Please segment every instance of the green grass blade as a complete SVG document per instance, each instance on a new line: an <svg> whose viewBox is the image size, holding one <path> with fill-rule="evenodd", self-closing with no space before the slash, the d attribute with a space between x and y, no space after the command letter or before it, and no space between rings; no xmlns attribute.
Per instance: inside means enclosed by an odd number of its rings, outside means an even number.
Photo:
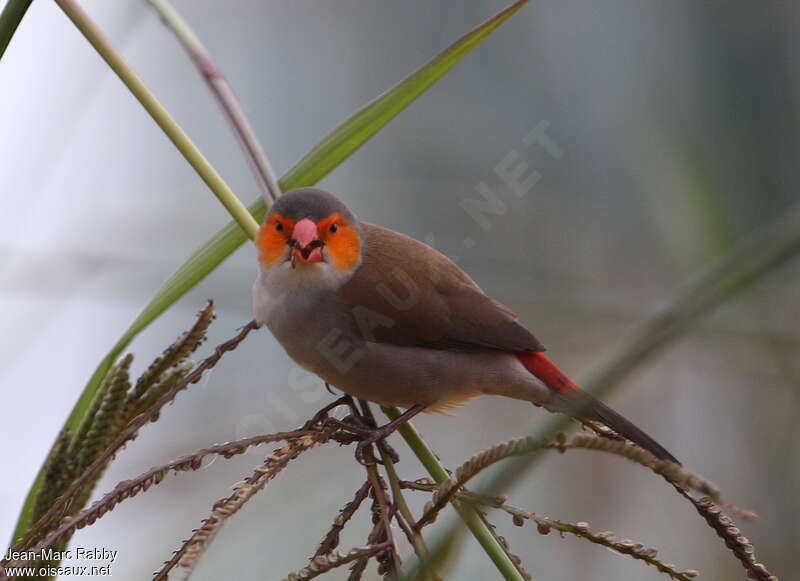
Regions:
<svg viewBox="0 0 800 581"><path fill-rule="evenodd" d="M282 191L315 184L347 158L447 72L461 59L523 6L528 0L519 0L465 35L409 76L352 115L323 139L318 145L291 168L279 181ZM161 287L97 367L65 424L72 427L79 425L93 396L116 359L136 336L162 313L202 280L248 238L235 222L231 222L218 232L190 257ZM14 535L15 539L25 532L30 524L30 515L36 495L41 485L42 473L41 469L27 497ZM248 208L256 220L261 221L267 208L260 198Z"/></svg>
<svg viewBox="0 0 800 581"><path fill-rule="evenodd" d="M1 60L16 30L33 0L8 0L0 16L0 58Z"/></svg>

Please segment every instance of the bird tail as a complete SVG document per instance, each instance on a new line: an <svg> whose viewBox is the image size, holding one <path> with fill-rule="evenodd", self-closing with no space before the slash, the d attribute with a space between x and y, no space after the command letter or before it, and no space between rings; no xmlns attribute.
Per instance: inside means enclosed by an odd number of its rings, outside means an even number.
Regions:
<svg viewBox="0 0 800 581"><path fill-rule="evenodd" d="M526 352L515 354L525 368L558 395L563 404L560 411L581 419L592 421L599 421L609 428L653 454L657 459L670 461L680 464L671 454L651 437L624 417L587 393L581 390L578 385L565 375L541 352ZM571 413L570 408L574 409L578 413Z"/></svg>

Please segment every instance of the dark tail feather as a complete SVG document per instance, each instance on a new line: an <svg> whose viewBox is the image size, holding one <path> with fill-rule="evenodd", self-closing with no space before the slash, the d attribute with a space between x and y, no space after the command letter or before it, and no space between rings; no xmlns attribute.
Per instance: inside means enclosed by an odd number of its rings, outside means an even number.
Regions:
<svg viewBox="0 0 800 581"><path fill-rule="evenodd" d="M670 461L680 464L669 452L643 431L621 415L601 402L582 390L541 353L520 353L516 356L529 371L560 396L564 404L562 412L575 416L568 408L573 407L583 411L579 414L582 419L601 422L609 428L653 454L657 459Z"/></svg>
<svg viewBox="0 0 800 581"><path fill-rule="evenodd" d="M650 436L624 417L598 400L592 398L592 402L590 405L590 413L595 416L605 425L624 437L650 452L658 459L671 461L680 465L680 462L663 447Z"/></svg>

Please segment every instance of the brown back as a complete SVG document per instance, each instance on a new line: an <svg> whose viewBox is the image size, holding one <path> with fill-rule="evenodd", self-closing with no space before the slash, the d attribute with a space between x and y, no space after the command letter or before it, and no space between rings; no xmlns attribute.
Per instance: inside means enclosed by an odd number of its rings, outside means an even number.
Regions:
<svg viewBox="0 0 800 581"><path fill-rule="evenodd" d="M345 308L351 313L356 330L367 341L438 348L488 348L506 351L544 351L542 344L519 323L515 314L508 308L487 296L472 279L448 258L434 249L400 233L362 222L365 241L363 262L351 280L342 287L340 298Z"/></svg>

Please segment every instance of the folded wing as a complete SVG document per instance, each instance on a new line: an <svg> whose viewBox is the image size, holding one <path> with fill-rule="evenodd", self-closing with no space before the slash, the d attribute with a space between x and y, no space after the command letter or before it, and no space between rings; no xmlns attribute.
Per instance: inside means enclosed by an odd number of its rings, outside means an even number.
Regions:
<svg viewBox="0 0 800 581"><path fill-rule="evenodd" d="M487 296L472 279L448 258L434 249L407 236L370 224L362 223L365 239L363 262L355 276L343 286L340 296L345 308L350 312L357 332L367 341L448 349L485 348L516 352L537 352L545 349L534 335L519 323L516 315L508 308Z"/></svg>

